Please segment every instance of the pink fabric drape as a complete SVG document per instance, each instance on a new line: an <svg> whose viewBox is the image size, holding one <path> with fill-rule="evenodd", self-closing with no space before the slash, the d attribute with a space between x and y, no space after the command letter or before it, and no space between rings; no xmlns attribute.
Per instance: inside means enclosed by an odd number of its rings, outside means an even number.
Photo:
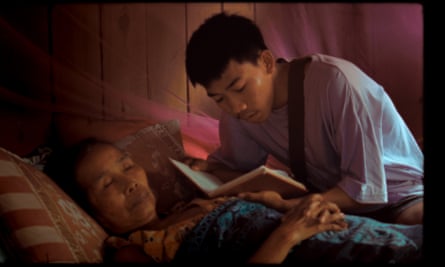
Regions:
<svg viewBox="0 0 445 267"><path fill-rule="evenodd" d="M309 4L285 4L277 6L271 5L267 10L257 15L257 21L261 26L268 44L276 55L287 59L316 52L338 56L352 61L378 82L383 85L393 99L400 112L417 138L422 138L423 82L423 8L421 4L386 3L378 4L374 3L366 4L342 3L313 3Z"/></svg>

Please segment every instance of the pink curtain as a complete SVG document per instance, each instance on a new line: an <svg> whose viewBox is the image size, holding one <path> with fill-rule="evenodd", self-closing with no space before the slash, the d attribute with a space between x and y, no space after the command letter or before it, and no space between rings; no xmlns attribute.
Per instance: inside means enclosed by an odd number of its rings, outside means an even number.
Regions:
<svg viewBox="0 0 445 267"><path fill-rule="evenodd" d="M257 21L261 26L269 46L274 51L276 55L287 59L317 52L341 57L350 60L360 67L370 76L383 85L392 98L400 112L417 138L422 139L423 83L423 8L421 4L387 3L373 3L367 4L339 3L311 3L309 4L296 4L268 5L257 14Z"/></svg>

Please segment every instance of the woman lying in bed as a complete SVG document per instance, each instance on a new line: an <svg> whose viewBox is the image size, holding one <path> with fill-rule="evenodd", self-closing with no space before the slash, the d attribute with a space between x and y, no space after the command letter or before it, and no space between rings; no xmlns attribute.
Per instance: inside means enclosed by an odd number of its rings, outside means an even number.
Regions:
<svg viewBox="0 0 445 267"><path fill-rule="evenodd" d="M113 248L111 257L112 261L135 262L173 262L200 261L245 263L322 262L336 263L353 262L419 262L422 258L422 225L403 225L387 224L363 217L344 215L335 204L324 201L320 195L310 195L298 205L293 205L292 199L283 199L276 193L269 191L254 193L243 193L236 197L227 197L208 200L196 199L187 204L175 208L166 218L159 218L156 209L156 198L149 184L149 179L144 170L127 155L111 144L92 140L87 140L72 151L73 158L64 160L74 164L72 172L63 165L54 166L63 169L65 176L58 183L101 224L113 235L106 242L106 247ZM75 174L71 179L66 179L66 172Z"/></svg>

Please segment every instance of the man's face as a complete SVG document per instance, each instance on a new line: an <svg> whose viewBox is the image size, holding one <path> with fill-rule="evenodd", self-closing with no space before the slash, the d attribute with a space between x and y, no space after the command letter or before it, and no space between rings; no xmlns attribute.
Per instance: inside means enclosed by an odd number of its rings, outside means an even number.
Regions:
<svg viewBox="0 0 445 267"><path fill-rule="evenodd" d="M146 174L143 168L133 162L132 159L113 146L105 144L97 144L92 146L87 154L79 164L77 168L76 177L79 184L87 193L89 202L92 206L97 215L97 219L107 228L117 234L133 230L146 224L157 218L156 207L156 199L148 183Z"/></svg>
<svg viewBox="0 0 445 267"><path fill-rule="evenodd" d="M206 88L208 96L215 100L222 110L242 120L254 123L259 123L265 121L268 117L271 111L274 98L272 82L272 73L260 56L257 65L247 62L239 63L233 60L230 60L226 69L222 74L220 79L211 82L208 88Z"/></svg>

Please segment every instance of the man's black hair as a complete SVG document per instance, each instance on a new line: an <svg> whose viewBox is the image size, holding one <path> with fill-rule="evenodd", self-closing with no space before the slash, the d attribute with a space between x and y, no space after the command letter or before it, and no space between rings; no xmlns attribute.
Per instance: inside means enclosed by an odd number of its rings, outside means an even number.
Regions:
<svg viewBox="0 0 445 267"><path fill-rule="evenodd" d="M247 61L257 64L257 60L261 51L267 49L261 32L257 25L251 20L245 17L239 15L222 12L215 15L207 19L192 35L187 45L186 52L186 72L193 86L198 83L206 87L213 81L221 77L229 62L232 59L240 63Z"/></svg>

